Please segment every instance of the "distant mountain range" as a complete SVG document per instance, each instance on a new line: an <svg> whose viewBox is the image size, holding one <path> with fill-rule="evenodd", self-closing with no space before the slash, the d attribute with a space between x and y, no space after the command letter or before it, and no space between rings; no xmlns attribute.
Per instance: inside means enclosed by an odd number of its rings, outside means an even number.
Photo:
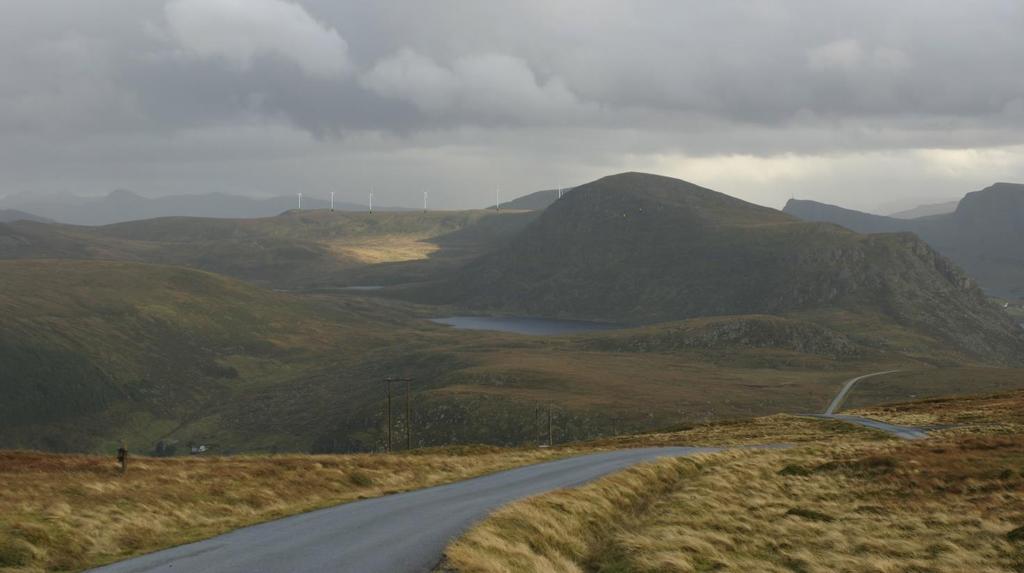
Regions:
<svg viewBox="0 0 1024 573"><path fill-rule="evenodd" d="M913 208L892 213L887 216L902 219L909 219L951 213L955 211L960 201L957 200L947 202L921 205Z"/></svg>
<svg viewBox="0 0 1024 573"><path fill-rule="evenodd" d="M967 194L950 213L907 219L879 216L812 201L790 199L785 208L785 212L808 221L833 223L861 233L913 232L966 270L990 294L1006 297L1024 298L1024 200L1024 184L997 183L982 190Z"/></svg>
<svg viewBox="0 0 1024 573"><path fill-rule="evenodd" d="M174 195L148 198L129 191L118 190L101 197L82 197L70 194L63 194L40 196L25 194L14 195L0 200L0 207L15 209L29 212L46 219L68 224L93 226L160 217L181 216L220 218L253 218L270 217L298 207L298 196L281 196L266 198L257 198L219 193ZM303 195L302 204L303 209L325 209L331 207L328 200ZM366 211L368 205L336 201L335 208L341 211ZM374 209L382 211L401 211L409 209L381 206Z"/></svg>

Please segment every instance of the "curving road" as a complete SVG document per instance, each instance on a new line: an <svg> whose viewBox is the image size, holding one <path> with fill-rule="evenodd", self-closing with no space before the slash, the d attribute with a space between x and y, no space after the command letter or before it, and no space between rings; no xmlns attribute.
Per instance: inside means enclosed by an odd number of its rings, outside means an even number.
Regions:
<svg viewBox="0 0 1024 573"><path fill-rule="evenodd" d="M891 370L889 371L878 372L860 376L847 381L833 399L825 410L824 415L829 416L834 415L835 412L844 401L849 393L856 384L865 379L892 373L899 372L901 370Z"/></svg>
<svg viewBox="0 0 1024 573"><path fill-rule="evenodd" d="M858 416L836 414L835 412L842 404L853 387L862 380L873 377L897 372L901 370L891 370L863 375L847 381L830 403L823 414L817 415L811 415L814 417L839 420L883 431L899 438L909 440L927 438L927 432L920 428L891 424L877 420Z"/></svg>
<svg viewBox="0 0 1024 573"><path fill-rule="evenodd" d="M105 573L179 572L202 573L262 573L320 571L364 573L429 572L439 561L448 542L496 508L511 501L556 489L574 486L638 463L668 456L683 456L720 450L716 448L663 447L622 450L575 457L523 467L447 485L345 504L244 528L210 539L149 554L92 570Z"/></svg>
<svg viewBox="0 0 1024 573"><path fill-rule="evenodd" d="M880 430L899 438L910 440L926 438L928 435L926 431L917 427L896 425L864 417L848 415L832 415L827 417Z"/></svg>

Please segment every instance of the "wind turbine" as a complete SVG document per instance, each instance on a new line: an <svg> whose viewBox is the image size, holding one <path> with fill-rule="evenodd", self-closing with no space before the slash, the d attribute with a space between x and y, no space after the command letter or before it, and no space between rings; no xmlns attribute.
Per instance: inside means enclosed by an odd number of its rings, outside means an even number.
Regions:
<svg viewBox="0 0 1024 573"><path fill-rule="evenodd" d="M423 207L424 213L427 212L427 206L428 192L424 190L423 195Z"/></svg>
<svg viewBox="0 0 1024 573"><path fill-rule="evenodd" d="M373 193L372 189L369 193L369 211L372 215L373 209Z"/></svg>
<svg viewBox="0 0 1024 573"><path fill-rule="evenodd" d="M298 209L301 210L302 208L302 194L300 191L298 194L297 192L298 198Z"/></svg>
<svg viewBox="0 0 1024 573"><path fill-rule="evenodd" d="M334 202L335 196L335 192L331 192L331 199L330 210L333 212L335 209L335 200Z"/></svg>

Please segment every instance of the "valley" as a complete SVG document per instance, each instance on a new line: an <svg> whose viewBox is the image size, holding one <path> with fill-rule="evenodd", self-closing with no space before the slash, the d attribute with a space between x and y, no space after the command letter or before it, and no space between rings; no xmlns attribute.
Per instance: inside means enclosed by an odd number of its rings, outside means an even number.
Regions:
<svg viewBox="0 0 1024 573"><path fill-rule="evenodd" d="M6 364L0 447L64 451L109 451L123 440L142 453L181 454L200 444L218 453L374 451L386 444L385 377L412 378L409 417L405 413L405 387L394 387L392 425L399 438L408 430L413 448L473 442L508 445L546 442L549 414L554 441L565 442L690 423L820 410L843 381L868 371L905 370L863 397L862 406L920 395L949 395L1020 387L1024 342L1015 322L986 299L957 268L912 237L867 237L819 224L811 224L677 180L641 174L622 174L577 187L543 211L508 211L346 213L312 209L252 220L166 218L96 227L20 222L0 225L0 351Z"/></svg>

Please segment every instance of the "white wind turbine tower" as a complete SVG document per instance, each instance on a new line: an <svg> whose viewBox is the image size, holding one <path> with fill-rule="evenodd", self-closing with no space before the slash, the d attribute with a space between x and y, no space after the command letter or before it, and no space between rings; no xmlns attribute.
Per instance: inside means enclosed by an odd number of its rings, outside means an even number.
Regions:
<svg viewBox="0 0 1024 573"><path fill-rule="evenodd" d="M372 189L369 193L369 212L372 213L373 211L373 193Z"/></svg>
<svg viewBox="0 0 1024 573"><path fill-rule="evenodd" d="M424 190L423 195L423 208L424 212L427 212L427 208L428 192Z"/></svg>
<svg viewBox="0 0 1024 573"><path fill-rule="evenodd" d="M298 209L301 210L302 208L302 194L300 191L298 194L297 192L298 198Z"/></svg>
<svg viewBox="0 0 1024 573"><path fill-rule="evenodd" d="M335 209L335 192L331 192L331 197L330 210L333 212Z"/></svg>

